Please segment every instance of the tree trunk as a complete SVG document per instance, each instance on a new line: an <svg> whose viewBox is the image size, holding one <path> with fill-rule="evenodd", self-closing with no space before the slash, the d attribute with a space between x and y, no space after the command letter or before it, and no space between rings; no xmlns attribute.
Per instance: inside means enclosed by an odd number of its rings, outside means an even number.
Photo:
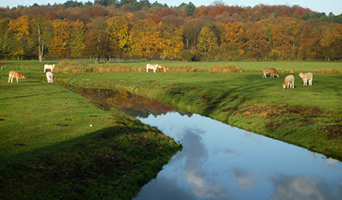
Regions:
<svg viewBox="0 0 342 200"><path fill-rule="evenodd" d="M39 60L39 62L42 63L43 61L43 54L44 54L43 52L44 46L41 41L41 28L40 26L36 27L38 28L38 48L39 56L38 54Z"/></svg>

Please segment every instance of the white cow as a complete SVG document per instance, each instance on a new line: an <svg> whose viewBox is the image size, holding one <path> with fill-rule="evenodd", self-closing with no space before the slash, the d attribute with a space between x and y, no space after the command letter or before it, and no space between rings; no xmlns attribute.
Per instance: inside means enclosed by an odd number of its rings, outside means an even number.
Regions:
<svg viewBox="0 0 342 200"><path fill-rule="evenodd" d="M293 75L290 75L286 76L284 80L283 89L290 88L294 88L294 77Z"/></svg>
<svg viewBox="0 0 342 200"><path fill-rule="evenodd" d="M44 71L45 73L47 69L51 69L50 70L52 73L54 68L55 68L55 64L50 65L46 64L44 66Z"/></svg>
<svg viewBox="0 0 342 200"><path fill-rule="evenodd" d="M54 77L52 72L47 72L46 75L48 84L49 83L53 83L53 79Z"/></svg>
<svg viewBox="0 0 342 200"><path fill-rule="evenodd" d="M302 78L303 82L303 85L307 85L307 81L309 81L309 85L312 85L313 78L313 74L310 72L306 73L302 73L302 72L298 75Z"/></svg>
<svg viewBox="0 0 342 200"><path fill-rule="evenodd" d="M146 71L147 73L149 69L153 69L154 73L155 73L159 66L158 64L153 64L155 65L149 64L147 64L146 67Z"/></svg>

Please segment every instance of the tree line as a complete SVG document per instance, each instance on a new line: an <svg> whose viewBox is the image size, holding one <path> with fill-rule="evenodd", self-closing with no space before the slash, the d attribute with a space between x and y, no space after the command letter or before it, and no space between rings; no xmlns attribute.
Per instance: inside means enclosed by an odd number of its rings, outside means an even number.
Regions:
<svg viewBox="0 0 342 200"><path fill-rule="evenodd" d="M95 2L81 3L74 1L68 1L63 4L45 5L19 6L15 8L0 8L0 59L38 59L42 62L45 59L78 58L92 58L97 62L101 59L172 59L195 60L336 60L342 59L342 15L335 16L331 12L328 16L323 13L314 12L309 9L298 6L274 6L260 5L253 7L228 6L218 2L210 6L203 6L197 7L192 3L183 3L176 7L170 7L157 2L151 3L147 0L120 0L95 0Z"/></svg>

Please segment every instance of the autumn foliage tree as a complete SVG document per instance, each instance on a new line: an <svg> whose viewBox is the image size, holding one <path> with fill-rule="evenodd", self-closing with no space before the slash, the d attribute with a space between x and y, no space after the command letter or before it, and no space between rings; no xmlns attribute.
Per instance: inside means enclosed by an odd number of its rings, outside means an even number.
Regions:
<svg viewBox="0 0 342 200"><path fill-rule="evenodd" d="M78 20L77 21L72 23L71 25L72 31L71 29L70 42L71 56L75 58L80 58L82 57L82 53L85 47L85 38L84 40L86 28L84 23Z"/></svg>
<svg viewBox="0 0 342 200"><path fill-rule="evenodd" d="M11 59L38 59L42 63L44 58L93 58L97 64L100 59L123 58L161 58L166 59L181 58L185 60L322 60L337 60L342 59L342 15L318 13L299 6L291 6L280 5L270 6L261 4L253 7L228 6L221 2L216 2L212 5L196 7L193 3L183 3L178 6L172 7L155 2L151 3L147 0L140 1L132 0L117 1L111 0L97 0L94 4L89 2L85 3L69 1L63 4L22 6L15 8L0 8L0 58Z"/></svg>
<svg viewBox="0 0 342 200"><path fill-rule="evenodd" d="M219 49L217 38L213 32L209 29L210 28L206 26L202 28L198 37L198 42L197 46L198 50L202 53L208 58L214 59L218 49Z"/></svg>
<svg viewBox="0 0 342 200"><path fill-rule="evenodd" d="M128 21L126 16L118 16L110 18L107 21L107 31L109 35L110 43L110 47L112 51L117 53L121 52L125 53L129 52L130 48L129 43L130 32L131 26Z"/></svg>
<svg viewBox="0 0 342 200"><path fill-rule="evenodd" d="M136 23L132 28L130 36L130 45L132 49L132 55L136 57L153 58L159 58L160 54L161 46L161 33L159 27L151 20L148 19L144 20L138 20Z"/></svg>
<svg viewBox="0 0 342 200"><path fill-rule="evenodd" d="M229 22L228 24L227 22L225 29L226 33L225 35L225 39L228 45L227 53L229 57L237 57L243 55L245 51L244 49L245 43L245 31L241 22Z"/></svg>
<svg viewBox="0 0 342 200"><path fill-rule="evenodd" d="M67 46L69 45L70 31L70 24L68 20L62 20L64 21L58 20L56 20L52 22L52 25L54 34L51 42L49 48L50 46L50 50L49 55L53 58L65 58L67 55Z"/></svg>
<svg viewBox="0 0 342 200"><path fill-rule="evenodd" d="M178 28L174 25L163 25L160 27L161 31L161 36L160 47L161 55L162 57L170 59L175 58L179 58L179 53L183 50L184 46L183 39L183 30L180 28Z"/></svg>
<svg viewBox="0 0 342 200"><path fill-rule="evenodd" d="M2 59L11 55L11 47L10 34L8 29L8 25L10 21L8 18L5 18L0 21L0 58Z"/></svg>
<svg viewBox="0 0 342 200"><path fill-rule="evenodd" d="M50 24L43 15L36 15L34 19L32 19L32 27L33 33L32 35L34 39L33 39L35 42L35 48L34 52L38 52L38 61L42 63L48 45L50 40L53 36L52 26Z"/></svg>
<svg viewBox="0 0 342 200"><path fill-rule="evenodd" d="M326 58L330 58L335 59L340 58L340 57L342 54L342 26L340 23L339 25L335 25L332 29L331 39L328 42L328 49L327 47L328 52L327 56L324 57Z"/></svg>
<svg viewBox="0 0 342 200"><path fill-rule="evenodd" d="M12 50L13 56L17 57L19 60L19 57L25 55L25 51L26 52L30 42L29 38L30 32L30 24L29 17L25 15L17 19L14 19L9 22L8 27L9 33L13 36L12 40L13 46Z"/></svg>
<svg viewBox="0 0 342 200"><path fill-rule="evenodd" d="M95 59L95 63L98 64L100 60L101 56L107 59L111 54L110 47L110 41L109 36L106 30L107 30L107 25L106 21L102 18L96 18L96 19L91 22L93 23L88 24L88 30L85 36L85 46L84 51L85 55L87 55Z"/></svg>
<svg viewBox="0 0 342 200"><path fill-rule="evenodd" d="M262 24L258 23L257 24L253 23L251 23L249 28L247 29L246 34L247 41L246 42L246 55L249 57L254 58L259 60L263 58L268 47L267 46L267 42L265 36L264 37L265 28Z"/></svg>

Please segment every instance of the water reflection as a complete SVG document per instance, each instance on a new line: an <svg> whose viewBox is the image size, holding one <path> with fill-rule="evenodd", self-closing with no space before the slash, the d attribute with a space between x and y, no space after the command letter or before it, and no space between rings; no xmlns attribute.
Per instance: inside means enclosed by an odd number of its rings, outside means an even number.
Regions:
<svg viewBox="0 0 342 200"><path fill-rule="evenodd" d="M342 199L342 165L340 161L332 159L286 143L241 130L208 118L196 115L190 117L180 115L176 113L169 113L158 116L150 116L146 118L138 118L144 123L156 126L166 134L183 143L183 151L176 154L155 179L143 187L136 200L145 199L302 199Z"/></svg>
<svg viewBox="0 0 342 200"><path fill-rule="evenodd" d="M273 199L277 200L290 199L306 200L319 199L341 199L341 188L335 192L332 188L335 188L334 184L331 184L323 179L319 177L295 177L293 176L289 177L283 176L285 177L278 177L274 182L275 190L275 194Z"/></svg>
<svg viewBox="0 0 342 200"><path fill-rule="evenodd" d="M182 112L172 107L165 104L160 103L154 100L139 96L129 92L125 91L106 89L83 88L81 87L66 85L62 85L72 91L86 97L103 105L115 108L131 116L136 117L147 117L151 114L155 116L165 113L174 111L191 116L191 113Z"/></svg>
<svg viewBox="0 0 342 200"><path fill-rule="evenodd" d="M166 134L183 143L183 150L175 155L154 180L144 186L135 200L156 199L170 200L179 199L185 200L190 199L216 199L276 199L298 199L303 200L310 199L342 199L342 166L341 162L286 143L241 130L211 119L197 115L179 113L172 107L122 91L102 90L83 88L69 88L74 91L80 93L89 98L120 110L138 118L144 123L157 127Z"/></svg>

